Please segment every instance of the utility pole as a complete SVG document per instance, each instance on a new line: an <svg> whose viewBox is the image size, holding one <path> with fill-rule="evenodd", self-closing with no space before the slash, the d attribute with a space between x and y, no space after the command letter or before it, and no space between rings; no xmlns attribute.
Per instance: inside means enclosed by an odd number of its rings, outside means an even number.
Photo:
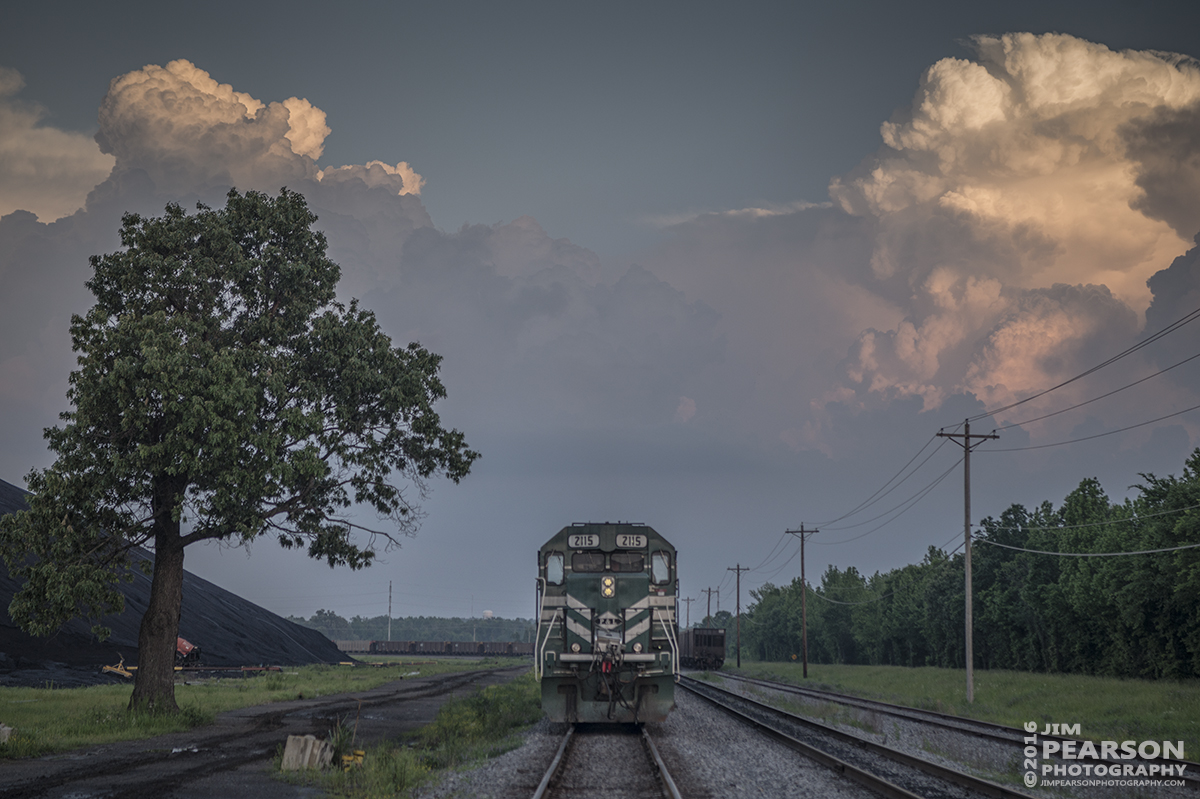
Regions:
<svg viewBox="0 0 1200 799"><path fill-rule="evenodd" d="M740 656L740 575L742 571L749 571L750 567L740 567L740 562L736 568L728 568L726 569L735 571L737 579L737 592L736 607L737 611L736 620L736 636L737 658L737 666L740 670L741 665Z"/></svg>
<svg viewBox="0 0 1200 799"><path fill-rule="evenodd" d="M965 653L967 688L967 701L973 703L974 696L973 679L973 649L971 539L970 470L970 454L973 446L972 439L978 439L980 444L984 440L999 438L995 431L990 434L971 434L968 419L964 423L964 432L960 434L947 433L942 430L936 436L953 439L962 438L961 442L956 441L964 450L964 549L965 581Z"/></svg>
<svg viewBox="0 0 1200 799"><path fill-rule="evenodd" d="M388 615L388 619L387 640L391 642L391 629L392 607L392 581L389 580L389 594Z"/></svg>
<svg viewBox="0 0 1200 799"><path fill-rule="evenodd" d="M708 601L706 619L711 620L712 616L712 594L715 592L718 596L718 613L719 611L719 589L708 588L701 591L706 593Z"/></svg>
<svg viewBox="0 0 1200 799"><path fill-rule="evenodd" d="M801 544L801 569L802 591L802 648L803 678L808 678L807 667L806 610L806 602L807 588L805 574L805 563L804 548L805 536L819 532L819 530L806 530L802 522L800 530L789 530L784 532L793 535L799 535Z"/></svg>
<svg viewBox="0 0 1200 799"><path fill-rule="evenodd" d="M690 603L697 600L690 598L683 598L681 601L688 603L687 608L687 612L685 629L690 628Z"/></svg>

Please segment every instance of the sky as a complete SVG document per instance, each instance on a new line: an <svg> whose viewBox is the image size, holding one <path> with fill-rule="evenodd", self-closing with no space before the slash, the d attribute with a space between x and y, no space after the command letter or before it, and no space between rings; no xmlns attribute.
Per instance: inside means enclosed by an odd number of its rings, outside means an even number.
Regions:
<svg viewBox="0 0 1200 799"><path fill-rule="evenodd" d="M565 3L205 4L202 15L187 5L46 3L7 11L0 42L0 478L15 484L54 461L40 434L66 409L70 315L90 308L88 256L117 250L121 213L160 214L167 203L220 205L227 189L303 192L344 274L338 295L363 301L398 346L415 340L443 356L441 417L483 455L463 483L431 482L420 532L363 573L329 567L264 539L245 549L191 547L185 567L280 614L384 615L412 615L532 617L537 547L572 521L636 521L650 524L678 547L683 596L719 588L721 609L733 609L738 566L744 607L753 588L798 577L797 541L784 530L817 527L804 556L810 582L831 565L870 574L921 561L930 545L953 550L963 539L962 448L937 432L999 432L972 452L972 519L995 516L1012 504L1059 503L1083 478L1097 478L1114 501L1129 496L1141 473L1175 474L1200 440L1198 325L1185 326L1079 380L1074 379L1200 308L1200 27L1189 2L844 4L815 10L798 3Z"/></svg>

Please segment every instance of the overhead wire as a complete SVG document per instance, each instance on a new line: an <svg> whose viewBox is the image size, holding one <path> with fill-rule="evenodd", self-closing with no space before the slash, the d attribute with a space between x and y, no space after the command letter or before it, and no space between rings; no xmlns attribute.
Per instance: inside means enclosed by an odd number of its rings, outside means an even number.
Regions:
<svg viewBox="0 0 1200 799"><path fill-rule="evenodd" d="M1200 409L1200 403L1185 409L1136 424L1080 438L1046 444L1007 448L990 448L981 451L989 453L1025 451L1048 448L1092 440L1142 427Z"/></svg>
<svg viewBox="0 0 1200 799"><path fill-rule="evenodd" d="M1093 398L1041 416L1019 422L1010 423L997 427L996 430L1004 430L1044 420L1079 408L1108 397L1164 374L1174 369L1200 357L1200 352L1179 362L1126 385Z"/></svg>
<svg viewBox="0 0 1200 799"><path fill-rule="evenodd" d="M817 541L813 544L822 545L833 545L851 542L876 532L889 524L909 510L941 483L962 462L963 458L959 458L955 463L916 494L888 511L871 519L851 525L828 529L837 530L847 530L856 528L893 514L889 519L882 524L868 531L853 537L836 541Z"/></svg>
<svg viewBox="0 0 1200 799"><path fill-rule="evenodd" d="M933 442L938 436L932 436L902 468L879 489L854 508L838 517L821 522L816 523L818 527L826 526L835 523L851 516L882 498L896 488L919 470L947 441L943 440L935 450L911 472L890 489L887 488L902 475L908 468Z"/></svg>
<svg viewBox="0 0 1200 799"><path fill-rule="evenodd" d="M1119 353L1073 377L1022 399L997 408L987 410L968 419L967 421L976 421L1019 406L1057 390L1088 376L1146 347L1200 317L1199 307L1171 324L1139 342L1127 348Z"/></svg>
<svg viewBox="0 0 1200 799"><path fill-rule="evenodd" d="M1200 543L1191 544L1159 549L1128 552L1082 553L1067 553L1028 549L999 543L986 539L974 539L978 542L1022 552L1063 557L1079 557L1083 558L1096 557L1114 557L1163 553L1191 549L1200 548Z"/></svg>

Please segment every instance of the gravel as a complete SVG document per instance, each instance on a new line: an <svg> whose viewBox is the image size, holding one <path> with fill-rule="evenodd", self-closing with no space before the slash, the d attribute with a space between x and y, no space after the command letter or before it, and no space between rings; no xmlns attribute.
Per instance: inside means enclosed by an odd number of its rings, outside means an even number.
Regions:
<svg viewBox="0 0 1200 799"><path fill-rule="evenodd" d="M732 797L862 799L875 796L824 767L807 761L772 740L765 738L680 690L676 692L676 708L664 723L646 725L681 792L690 799L722 799ZM469 770L454 772L417 794L420 799L469 799L527 799L533 792L552 759L566 727L544 719L525 733L523 746ZM623 760L614 756L592 755L604 758L595 767L610 770L620 768ZM611 799L642 798L642 793L622 793L615 789L606 795Z"/></svg>
<svg viewBox="0 0 1200 799"><path fill-rule="evenodd" d="M866 709L844 707L835 719L823 718L832 705L791 693L748 684L738 680L720 680L721 688L794 713L805 713L799 708L807 708L812 719L852 735L952 768L1000 783L1022 776L1022 754L1020 747ZM1128 799L1133 796L1149 799L1193 799L1196 791L1183 787L1159 786L1124 787L1099 784L1069 790L1019 786L1013 786L1033 797L1083 797L1099 799Z"/></svg>

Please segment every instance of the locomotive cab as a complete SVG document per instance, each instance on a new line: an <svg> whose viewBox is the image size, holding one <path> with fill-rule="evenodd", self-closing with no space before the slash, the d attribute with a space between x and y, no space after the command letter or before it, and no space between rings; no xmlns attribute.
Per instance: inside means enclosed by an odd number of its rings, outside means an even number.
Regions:
<svg viewBox="0 0 1200 799"><path fill-rule="evenodd" d="M535 648L535 665L541 682L543 707L552 720L577 722L639 722L663 720L674 705L673 689L678 663L676 550L651 528L642 524L572 524L549 541L539 552L538 601L538 632Z"/></svg>

